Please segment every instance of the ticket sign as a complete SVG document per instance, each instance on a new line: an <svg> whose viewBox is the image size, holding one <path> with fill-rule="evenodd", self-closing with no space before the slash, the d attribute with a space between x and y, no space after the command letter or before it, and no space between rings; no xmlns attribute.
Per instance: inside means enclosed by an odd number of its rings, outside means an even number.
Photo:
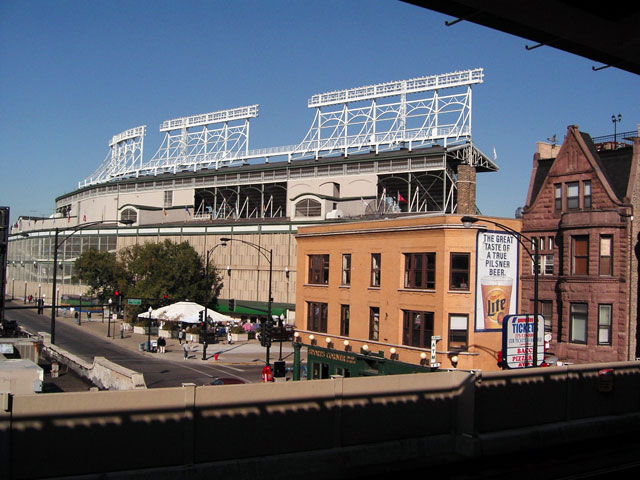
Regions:
<svg viewBox="0 0 640 480"><path fill-rule="evenodd" d="M537 347L537 356L535 366L540 366L544 359L544 317L538 314L537 345L534 341L535 335L534 315L510 315L504 318L503 327L503 364L510 369L522 368L534 366L534 347Z"/></svg>

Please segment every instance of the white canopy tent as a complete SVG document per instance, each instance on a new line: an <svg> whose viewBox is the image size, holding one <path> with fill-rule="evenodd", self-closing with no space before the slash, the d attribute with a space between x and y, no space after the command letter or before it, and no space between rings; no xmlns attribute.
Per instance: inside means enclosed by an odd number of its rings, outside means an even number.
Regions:
<svg viewBox="0 0 640 480"><path fill-rule="evenodd" d="M204 310L204 307L194 302L179 302L163 307L151 311L151 319L166 321L174 321L188 323L199 323L199 312ZM208 318L213 320L222 322L233 321L234 319L225 315L221 314L208 308L207 313ZM137 317L145 318L149 318L149 312L142 312Z"/></svg>

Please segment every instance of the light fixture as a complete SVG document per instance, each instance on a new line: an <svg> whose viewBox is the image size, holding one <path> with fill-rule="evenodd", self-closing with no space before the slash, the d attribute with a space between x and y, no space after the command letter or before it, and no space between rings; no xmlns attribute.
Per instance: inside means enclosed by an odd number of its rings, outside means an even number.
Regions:
<svg viewBox="0 0 640 480"><path fill-rule="evenodd" d="M393 346L390 350L391 355L395 355L396 354L396 350Z"/></svg>
<svg viewBox="0 0 640 480"><path fill-rule="evenodd" d="M315 336L312 334L309 335L309 340L312 341L315 339Z"/></svg>
<svg viewBox="0 0 640 480"><path fill-rule="evenodd" d="M368 351L369 348L368 345L367 346L366 344L362 346L362 350L367 351Z"/></svg>
<svg viewBox="0 0 640 480"><path fill-rule="evenodd" d="M344 344L345 347L348 347L349 345L349 340L344 340L343 344Z"/></svg>
<svg viewBox="0 0 640 480"><path fill-rule="evenodd" d="M420 355L420 357L423 361L424 360L427 358L427 354L424 352L423 351Z"/></svg>
<svg viewBox="0 0 640 480"><path fill-rule="evenodd" d="M459 359L458 355L453 354L450 358L453 368L457 368L457 366Z"/></svg>
<svg viewBox="0 0 640 480"><path fill-rule="evenodd" d="M285 273L287 280L290 276L290 271L288 267L285 267Z"/></svg>
<svg viewBox="0 0 640 480"><path fill-rule="evenodd" d="M231 269L230 265L227 265L226 269L229 276L230 274L231 276Z"/></svg>
<svg viewBox="0 0 640 480"><path fill-rule="evenodd" d="M327 344L331 344L332 343L332 339L330 337L326 337L325 340Z"/></svg>

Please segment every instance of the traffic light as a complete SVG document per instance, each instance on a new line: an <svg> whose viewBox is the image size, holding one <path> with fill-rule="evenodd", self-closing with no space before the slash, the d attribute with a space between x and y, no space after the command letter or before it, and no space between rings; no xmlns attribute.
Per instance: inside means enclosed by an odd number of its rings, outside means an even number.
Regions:
<svg viewBox="0 0 640 480"><path fill-rule="evenodd" d="M262 324L261 345L265 347L270 347L272 342L273 332L273 319L266 319Z"/></svg>
<svg viewBox="0 0 640 480"><path fill-rule="evenodd" d="M235 299L229 299L229 311L234 312L235 312L236 307L236 303Z"/></svg>
<svg viewBox="0 0 640 480"><path fill-rule="evenodd" d="M163 298L164 304L167 304L168 302L168 298L169 298L168 294L164 294Z"/></svg>
<svg viewBox="0 0 640 480"><path fill-rule="evenodd" d="M199 317L199 321L201 325L204 323L204 309L203 311L199 311L198 315Z"/></svg>

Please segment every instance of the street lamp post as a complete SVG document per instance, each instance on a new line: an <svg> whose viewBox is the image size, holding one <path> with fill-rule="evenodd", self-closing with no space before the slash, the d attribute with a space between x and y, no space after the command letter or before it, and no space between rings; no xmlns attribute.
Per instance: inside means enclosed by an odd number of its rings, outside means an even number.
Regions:
<svg viewBox="0 0 640 480"><path fill-rule="evenodd" d="M25 279L24 286L25 286L24 293L24 304L28 303L27 302L27 283L28 283Z"/></svg>
<svg viewBox="0 0 640 480"><path fill-rule="evenodd" d="M273 269L272 260L272 250L253 243L238 239L224 238L220 239L224 247L226 243L234 241L240 242L248 245L256 249L269 263L269 288L268 295L267 322L272 322L272 304L273 300L272 295L272 273ZM270 366L270 342L267 342L266 351L266 365ZM264 336L266 329L266 323L264 323L262 330ZM282 342L281 338L280 342Z"/></svg>
<svg viewBox="0 0 640 480"><path fill-rule="evenodd" d="M539 275L539 265L538 242L533 240L519 232L505 225L485 218L481 218L470 216L462 216L461 221L465 227L469 227L473 224L479 221L485 221L498 227L515 237L525 250L532 260L534 268L534 336L533 353L533 367L537 366L538 344L538 313L539 307L538 303ZM522 240L523 238L528 242L533 245L534 252L532 252Z"/></svg>
<svg viewBox="0 0 640 480"><path fill-rule="evenodd" d="M148 318L147 331L148 337L147 348L147 352L151 352L151 342L150 338L151 334L151 315L153 310L151 306L149 306L148 313Z"/></svg>
<svg viewBox="0 0 640 480"><path fill-rule="evenodd" d="M110 297L108 300L109 311L108 318L108 328L107 337L109 337L111 336L110 332L111 330L111 326L112 306L112 300ZM114 331L114 335L115 337L115 333Z"/></svg>
<svg viewBox="0 0 640 480"><path fill-rule="evenodd" d="M623 116L619 113L616 118L616 115L612 115L612 121L614 125L614 148L617 148L617 123L621 122Z"/></svg>
<svg viewBox="0 0 640 480"><path fill-rule="evenodd" d="M52 291L56 291L57 287L58 254L58 249L66 240L79 231L92 226L108 223L121 223L125 225L130 225L134 222L131 220L114 220L110 221L99 221L82 224L68 229L62 228L55 228L54 246L53 274L52 283L53 281ZM50 330L51 344L55 344L55 329L56 307L55 295L52 300L51 317L51 325ZM59 233L67 231L71 229L71 233L65 237L60 241L58 241ZM79 320L81 315L81 305L80 305ZM82 303L82 297L80 294L80 304Z"/></svg>

